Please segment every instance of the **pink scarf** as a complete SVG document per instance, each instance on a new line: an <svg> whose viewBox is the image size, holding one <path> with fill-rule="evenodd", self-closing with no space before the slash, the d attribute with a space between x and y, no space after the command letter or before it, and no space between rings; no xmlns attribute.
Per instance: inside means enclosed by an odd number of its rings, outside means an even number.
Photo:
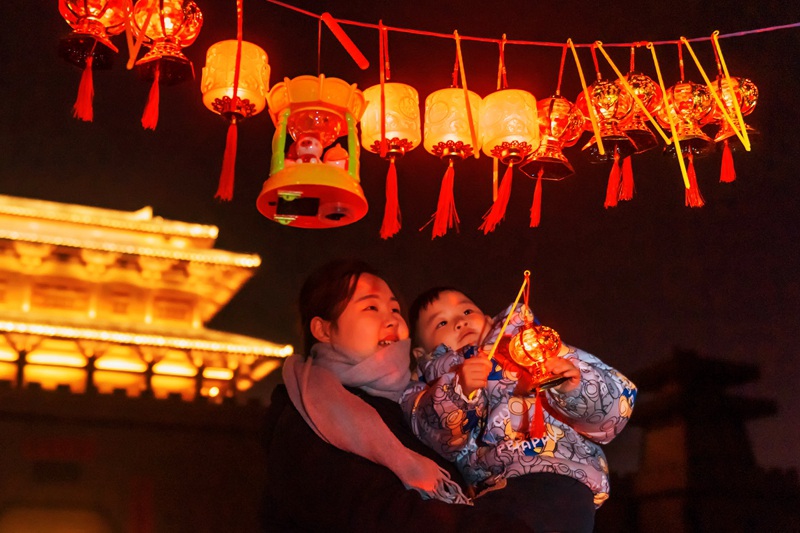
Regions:
<svg viewBox="0 0 800 533"><path fill-rule="evenodd" d="M358 397L347 391L344 386L357 387L372 395L398 401L410 378L409 363L409 340L392 344L361 361L348 356L344 350L326 343L318 343L312 347L312 357L305 359L297 354L287 358L283 368L283 378L292 402L309 426L325 441L345 451L353 453L391 469L408 489L414 489L425 499L435 498L450 503L470 504L459 486L451 480L448 473L431 460L405 447L389 429L375 409Z"/></svg>

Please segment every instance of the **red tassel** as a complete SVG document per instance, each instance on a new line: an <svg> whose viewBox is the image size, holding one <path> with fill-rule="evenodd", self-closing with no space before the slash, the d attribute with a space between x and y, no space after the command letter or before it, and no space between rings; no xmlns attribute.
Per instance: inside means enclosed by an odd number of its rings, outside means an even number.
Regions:
<svg viewBox="0 0 800 533"><path fill-rule="evenodd" d="M542 176L544 172L543 167L539 172L534 192L532 206L530 212L530 227L538 227L540 223L541 217L542 184Z"/></svg>
<svg viewBox="0 0 800 533"><path fill-rule="evenodd" d="M696 175L693 163L693 155L690 150L688 157L689 162L687 168L687 173L690 186L685 193L685 205L691 207L702 207L705 203L699 190L697 182Z"/></svg>
<svg viewBox="0 0 800 533"><path fill-rule="evenodd" d="M235 169L235 165L238 137L238 130L235 117L231 123L228 130L219 184L215 197L225 201L230 201L233 197L233 190Z"/></svg>
<svg viewBox="0 0 800 533"><path fill-rule="evenodd" d="M622 184L619 196L619 201L628 201L632 199L634 192L634 184L631 157L629 156L624 158L622 164Z"/></svg>
<svg viewBox="0 0 800 533"><path fill-rule="evenodd" d="M455 225L457 229L459 221L455 206L453 193L454 179L454 168L452 160L451 160L442 182L436 211L434 219L432 239L446 234L447 230Z"/></svg>
<svg viewBox="0 0 800 533"><path fill-rule="evenodd" d="M155 68L155 76L149 94L148 101L145 107L141 121L142 127L145 129L155 130L158 122L159 112L159 103L160 95L159 86L160 68Z"/></svg>
<svg viewBox="0 0 800 533"><path fill-rule="evenodd" d="M398 193L397 176L395 164L395 157L390 157L390 164L386 180L386 200L384 216L380 232L381 239L387 239L395 235L401 229L401 216L399 208Z"/></svg>
<svg viewBox="0 0 800 533"><path fill-rule="evenodd" d="M620 177L619 152L615 148L614 155L614 160L609 177L604 206L605 208L616 207L618 202L620 187Z"/></svg>
<svg viewBox="0 0 800 533"><path fill-rule="evenodd" d="M532 429L530 434L533 439L542 439L545 434L545 425L543 409L543 396L541 392L537 390Z"/></svg>
<svg viewBox="0 0 800 533"><path fill-rule="evenodd" d="M93 98L94 94L93 85L93 71L92 67L93 61L93 56L89 55L86 59L85 67L81 77L76 101L73 107L73 117L84 121L93 122Z"/></svg>
<svg viewBox="0 0 800 533"><path fill-rule="evenodd" d="M484 216L484 221L479 228L483 230L485 234L494 231L497 225L504 219L510 195L513 172L513 164L510 164L507 168L498 191L497 197L489 211Z"/></svg>
<svg viewBox="0 0 800 533"><path fill-rule="evenodd" d="M720 182L727 183L735 182L736 176L732 152L727 139L724 142L724 148L722 157L722 161L720 177Z"/></svg>

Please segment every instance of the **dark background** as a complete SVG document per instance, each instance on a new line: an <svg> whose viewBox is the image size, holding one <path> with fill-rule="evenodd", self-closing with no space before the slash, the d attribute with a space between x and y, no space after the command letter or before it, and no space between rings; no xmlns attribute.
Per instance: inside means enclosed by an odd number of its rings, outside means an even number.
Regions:
<svg viewBox="0 0 800 533"><path fill-rule="evenodd" d="M431 241L430 227L418 232L434 211L445 164L419 147L397 163L403 228L392 240L379 239L387 162L363 150L360 179L371 210L363 220L339 229L311 230L284 227L259 215L254 203L268 174L273 127L266 111L240 125L234 201L225 204L214 199L228 125L202 106L199 82L207 48L216 41L236 38L235 1L198 0L206 22L197 41L184 52L193 61L197 80L161 89L160 118L156 132L142 130L140 119L150 86L124 67L127 60L124 35L113 38L121 51L112 71L95 72L94 123L83 123L71 117L81 71L57 57L57 43L69 30L54 1L6 0L0 4L0 124L0 193L130 211L149 206L163 218L218 225L218 248L261 255L263 268L208 326L301 347L294 301L305 273L334 257L354 254L381 269L407 302L419 291L437 283L461 286L490 314L515 298L525 269L533 271L532 303L542 319L566 339L628 374L670 356L674 348L697 350L700 355L759 365L762 379L739 389L742 394L775 399L779 415L748 424L758 461L766 467L797 467L800 418L795 391L800 382L796 353L800 294L797 242L800 186L797 173L800 29L794 28L720 39L730 74L751 78L760 90L758 105L746 121L760 132L752 151L735 153L736 183L719 184L720 154L696 161L698 182L707 204L698 210L686 207L678 162L655 150L633 158L636 187L635 199L608 210L603 207L609 164L590 164L580 150L590 134L566 152L577 173L564 181L544 183L541 227L527 227L534 182L517 172L505 221L487 237L477 229L491 202L491 160L484 156L457 164L455 195L462 230ZM546 42L621 43L707 37L716 29L725 34L800 22L800 6L783 2L505 2L329 2L295 1L291 3L317 13L327 10L336 18L449 34ZM378 37L375 29L344 26L372 63L361 72L325 27L318 59L316 19L263 0L248 0L244 7L244 37L268 51L272 85L286 77L322 72L365 88L378 82ZM421 98L450 84L455 51L453 39L389 32L392 80L416 86ZM529 90L538 98L548 97L556 87L561 47L506 45L509 87ZM498 44L463 40L462 46L470 90L484 96L496 88ZM678 81L677 45L656 47L667 86ZM562 92L572 100L581 89L574 62L568 54ZM631 468L636 457L635 431L615 446L627 451L611 468ZM714 73L711 43L692 43L707 72ZM650 53L642 47L636 54L638 69L655 77ZM617 65L627 71L628 48L608 48ZM587 48L578 49L588 80L595 71ZM703 82L690 56L685 52L687 80ZM599 55L602 75L613 78L613 71Z"/></svg>

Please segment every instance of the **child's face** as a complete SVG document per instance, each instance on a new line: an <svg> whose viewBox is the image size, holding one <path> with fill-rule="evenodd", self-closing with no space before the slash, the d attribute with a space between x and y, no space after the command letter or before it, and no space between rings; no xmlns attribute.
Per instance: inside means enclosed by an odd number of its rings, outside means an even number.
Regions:
<svg viewBox="0 0 800 533"><path fill-rule="evenodd" d="M419 345L415 350L415 356L430 352L440 344L444 344L454 350L472 344L477 344L488 330L491 321L472 301L463 294L457 291L444 291L430 305L419 313L417 341Z"/></svg>
<svg viewBox="0 0 800 533"><path fill-rule="evenodd" d="M330 343L357 361L363 360L392 343L408 338L409 332L407 325L400 312L400 308L396 298L384 280L373 275L365 273L360 276L352 297L335 324L329 321L320 320L318 330L313 333L318 340Z"/></svg>

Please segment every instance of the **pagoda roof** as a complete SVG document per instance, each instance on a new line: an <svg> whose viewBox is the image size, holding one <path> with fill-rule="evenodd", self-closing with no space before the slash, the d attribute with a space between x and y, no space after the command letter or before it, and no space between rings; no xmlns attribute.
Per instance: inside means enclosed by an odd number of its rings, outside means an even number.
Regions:
<svg viewBox="0 0 800 533"><path fill-rule="evenodd" d="M135 212L121 211L0 195L0 217L4 218L0 227L0 239L108 252L238 267L252 269L260 266L261 258L255 254L245 254L212 248L219 229L214 226L167 220L152 216L152 209L147 207Z"/></svg>
<svg viewBox="0 0 800 533"><path fill-rule="evenodd" d="M129 345L134 345L235 354L285 358L293 353L292 345L282 345L256 338L204 328L183 327L176 325L134 323L82 318L57 317L28 312L0 311L0 332L14 333L66 339L98 341Z"/></svg>
<svg viewBox="0 0 800 533"><path fill-rule="evenodd" d="M125 211L103 208L2 195L0 195L0 214L5 214L36 219L103 227L164 235L197 238L216 239L219 230L216 226L163 219L159 217L153 217L152 208L148 206L136 211Z"/></svg>

